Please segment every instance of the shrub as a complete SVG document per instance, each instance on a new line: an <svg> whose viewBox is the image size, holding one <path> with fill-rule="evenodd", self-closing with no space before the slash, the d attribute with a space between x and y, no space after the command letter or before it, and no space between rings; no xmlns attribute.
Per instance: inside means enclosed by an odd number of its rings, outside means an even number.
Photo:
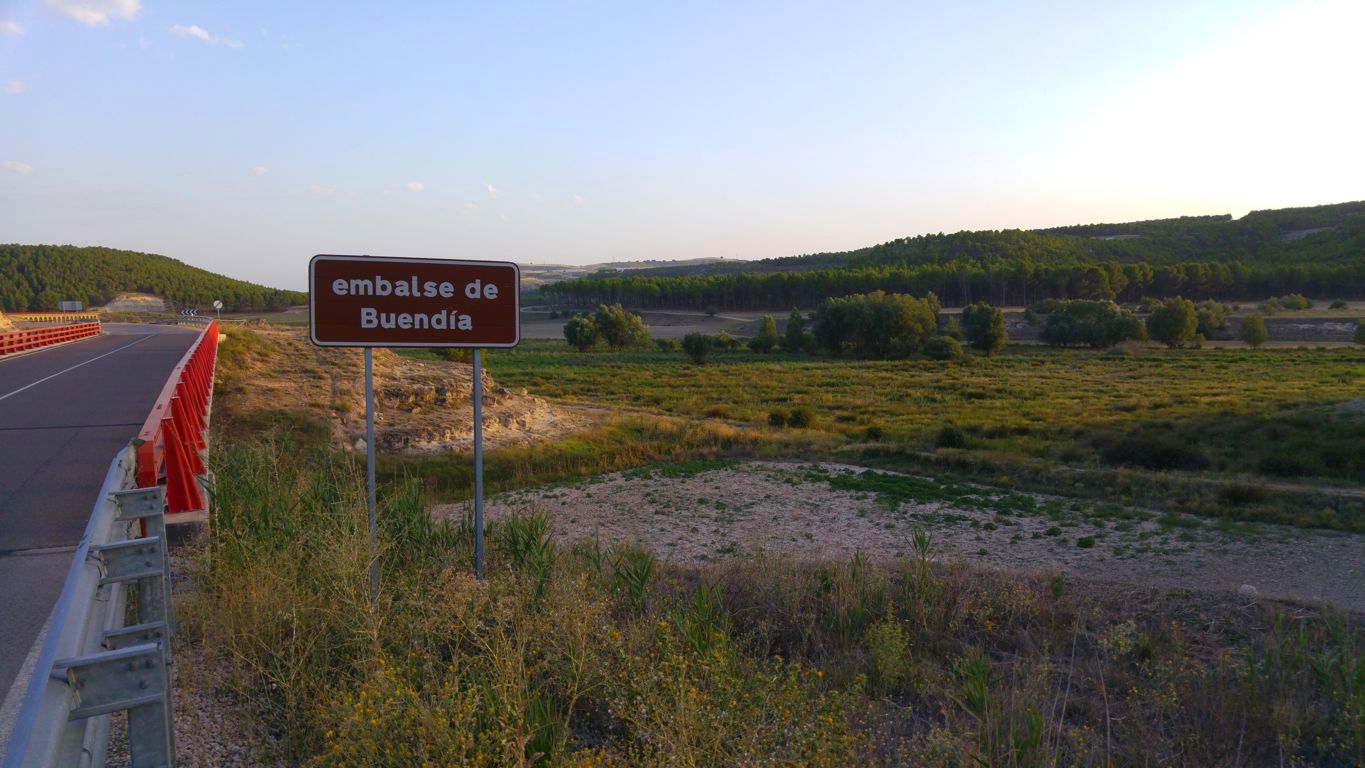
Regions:
<svg viewBox="0 0 1365 768"><path fill-rule="evenodd" d="M1285 309L1294 310L1304 310L1311 309L1313 305L1312 301L1301 294L1289 294L1280 298L1280 303Z"/></svg>
<svg viewBox="0 0 1365 768"><path fill-rule="evenodd" d="M1306 462L1302 458L1292 455L1274 454L1265 457L1258 462L1257 469L1260 474L1284 477L1298 477L1311 474L1311 470Z"/></svg>
<svg viewBox="0 0 1365 768"><path fill-rule="evenodd" d="M1226 316L1227 308L1220 303L1209 300L1198 303L1196 308L1197 322L1197 332L1207 337L1211 336L1217 331L1223 330L1226 325Z"/></svg>
<svg viewBox="0 0 1365 768"><path fill-rule="evenodd" d="M705 307L704 312L708 317L713 317L718 313L718 309L713 305L709 305Z"/></svg>
<svg viewBox="0 0 1365 768"><path fill-rule="evenodd" d="M1181 347L1191 342L1196 334L1199 322L1197 309L1193 303L1185 299L1177 297L1166 301L1152 312L1147 321L1147 328L1150 338L1165 344L1171 348Z"/></svg>
<svg viewBox="0 0 1365 768"><path fill-rule="evenodd" d="M1131 465L1156 470L1175 470L1196 471L1206 469L1211 465L1209 459L1200 451L1174 435L1133 434L1123 437L1101 448L1101 457L1107 463L1113 465Z"/></svg>
<svg viewBox="0 0 1365 768"><path fill-rule="evenodd" d="M678 339L668 338L656 338L654 341L657 348L662 352L675 352L681 350L681 344Z"/></svg>
<svg viewBox="0 0 1365 768"><path fill-rule="evenodd" d="M1340 310L1345 309L1349 306L1346 301L1342 299L1337 299L1332 301L1328 308L1335 310Z"/></svg>
<svg viewBox="0 0 1365 768"><path fill-rule="evenodd" d="M718 350L730 352L739 350L744 344L742 340L732 335L725 330L721 330L712 337L712 344Z"/></svg>
<svg viewBox="0 0 1365 768"><path fill-rule="evenodd" d="M593 318L585 315L571 317L562 330L568 344L583 352L592 348L597 342L600 336L598 328Z"/></svg>
<svg viewBox="0 0 1365 768"><path fill-rule="evenodd" d="M767 419L769 426L781 428L780 427L785 427L787 420L786 414L780 411L771 411L768 415Z"/></svg>
<svg viewBox="0 0 1365 768"><path fill-rule="evenodd" d="M884 693L891 693L909 670L910 664L909 649L909 640L899 621L892 618L872 626L867 633L868 653L871 669L870 679L878 690Z"/></svg>
<svg viewBox="0 0 1365 768"><path fill-rule="evenodd" d="M963 338L962 325L958 317L954 316L949 316L944 322L941 335L961 342Z"/></svg>
<svg viewBox="0 0 1365 768"><path fill-rule="evenodd" d="M945 425L940 429L936 435L934 443L937 448L965 448L967 445L966 435L962 430L953 425Z"/></svg>
<svg viewBox="0 0 1365 768"><path fill-rule="evenodd" d="M752 350L766 354L776 347L779 341L775 319L770 315L765 315L762 319L758 334L749 342Z"/></svg>
<svg viewBox="0 0 1365 768"><path fill-rule="evenodd" d="M963 356L962 348L958 340L948 336L939 336L928 341L924 347L924 354L933 360L960 360Z"/></svg>
<svg viewBox="0 0 1365 768"><path fill-rule="evenodd" d="M793 308L789 316L785 330L785 340L784 345L787 351L792 352L803 350L804 346L803 341L805 320L798 309Z"/></svg>
<svg viewBox="0 0 1365 768"><path fill-rule="evenodd" d="M1238 484L1224 487L1219 493L1220 502L1232 506L1242 506L1265 501L1267 497L1265 490L1259 486L1245 485Z"/></svg>
<svg viewBox="0 0 1365 768"><path fill-rule="evenodd" d="M1362 345L1365 345L1365 320L1360 320L1357 324L1353 338L1354 343Z"/></svg>
<svg viewBox="0 0 1365 768"><path fill-rule="evenodd" d="M619 351L629 349L642 349L648 346L650 338L647 326L639 315L626 309L620 303L609 306L600 304L593 317L598 333L612 351Z"/></svg>
<svg viewBox="0 0 1365 768"><path fill-rule="evenodd" d="M1257 348L1269 338L1264 315L1260 313L1252 313L1243 318L1238 333L1240 339L1252 347Z"/></svg>
<svg viewBox="0 0 1365 768"><path fill-rule="evenodd" d="M884 431L881 427L874 425L867 427L864 432L863 438L868 441L879 441L883 439L884 435Z"/></svg>
<svg viewBox="0 0 1365 768"><path fill-rule="evenodd" d="M800 428L808 428L813 426L816 417L813 411L807 407L799 407L790 411L787 420L787 424L793 427Z"/></svg>
<svg viewBox="0 0 1365 768"><path fill-rule="evenodd" d="M694 364L704 365L711 351L713 344L712 336L702 333L690 333L685 336L681 343L682 348Z"/></svg>

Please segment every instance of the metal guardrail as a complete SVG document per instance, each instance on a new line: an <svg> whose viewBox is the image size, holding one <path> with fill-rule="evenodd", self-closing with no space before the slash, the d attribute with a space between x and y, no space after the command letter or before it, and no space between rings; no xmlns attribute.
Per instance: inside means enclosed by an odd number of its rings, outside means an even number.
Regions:
<svg viewBox="0 0 1365 768"><path fill-rule="evenodd" d="M199 451L207 449L205 434L211 414L212 391L219 335L217 323L212 320L177 364L133 443L137 459L137 482L144 487L165 483L168 518L174 523L206 508L205 499L197 478L207 473Z"/></svg>
<svg viewBox="0 0 1365 768"><path fill-rule="evenodd" d="M12 320L23 322L44 322L67 323L97 321L101 318L98 312L90 311L59 312L9 312L5 315Z"/></svg>
<svg viewBox="0 0 1365 768"><path fill-rule="evenodd" d="M108 748L111 713L128 712L128 754L134 768L175 766L170 645L174 630L166 525L175 521L171 516L204 509L204 499L198 481L206 472L200 452L208 447L204 434L210 418L218 335L216 323L210 323L175 367L137 437L114 458L55 607L5 754L4 768L63 768L67 766L103 766Z"/></svg>
<svg viewBox="0 0 1365 768"><path fill-rule="evenodd" d="M135 488L135 453L130 446L121 451L111 464L53 613L6 753L5 768L50 768L54 766L103 766L108 745L111 713L128 712L129 752L133 766L174 766L174 752L169 643L173 630L170 574L164 526L164 492L160 487ZM132 624L126 624L130 605L134 606Z"/></svg>
<svg viewBox="0 0 1365 768"><path fill-rule="evenodd" d="M89 322L83 321L70 324L22 330L10 333L0 334L0 356L17 353L97 335L101 333L100 321L96 319Z"/></svg>

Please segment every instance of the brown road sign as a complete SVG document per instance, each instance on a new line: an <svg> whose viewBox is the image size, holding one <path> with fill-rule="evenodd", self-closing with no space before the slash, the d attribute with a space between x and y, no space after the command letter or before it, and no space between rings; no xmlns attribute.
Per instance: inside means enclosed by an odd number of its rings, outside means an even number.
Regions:
<svg viewBox="0 0 1365 768"><path fill-rule="evenodd" d="M325 255L316 255L309 263L310 337L318 346L367 347L513 347L519 342L519 269L515 263L505 262Z"/></svg>

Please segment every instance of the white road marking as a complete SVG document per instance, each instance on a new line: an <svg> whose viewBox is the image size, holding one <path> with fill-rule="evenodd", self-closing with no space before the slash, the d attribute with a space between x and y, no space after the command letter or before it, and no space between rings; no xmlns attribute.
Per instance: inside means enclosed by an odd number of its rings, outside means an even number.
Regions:
<svg viewBox="0 0 1365 768"><path fill-rule="evenodd" d="M157 334L148 334L131 343L77 364L8 393L0 396L0 401L4 400L63 374L116 353L147 340Z"/></svg>

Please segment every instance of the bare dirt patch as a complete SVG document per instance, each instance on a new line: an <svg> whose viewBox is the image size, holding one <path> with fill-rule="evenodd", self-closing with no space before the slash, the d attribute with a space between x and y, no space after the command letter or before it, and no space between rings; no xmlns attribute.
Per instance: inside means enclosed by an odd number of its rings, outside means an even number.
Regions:
<svg viewBox="0 0 1365 768"><path fill-rule="evenodd" d="M232 380L222 383L216 396L232 413L259 413L286 410L303 413L328 426L335 441L352 448L363 448L364 424L363 362L361 349L322 349L311 345L302 329L252 328L250 349L235 364ZM422 453L467 449L471 445L473 426L470 364L456 362L413 360L385 350L375 350L376 438L382 450ZM555 439L593 423L592 414L560 408L521 389L513 391L499 385L484 371L483 425L486 446L496 446Z"/></svg>
<svg viewBox="0 0 1365 768"><path fill-rule="evenodd" d="M1011 570L1061 571L1083 579L1166 587L1247 592L1245 584L1262 596L1320 602L1365 612L1365 536L1255 524L1218 524L1210 520L981 487L938 485L926 479L835 464L754 462L671 477L657 469L617 473L572 484L503 494L488 502L490 521L517 511L542 510L551 517L556 537L567 543L599 534L604 541L635 540L672 562L694 563L740 557L759 549L813 560L850 558L856 552L873 559L888 560L912 556L914 530L929 531L937 557ZM914 482L916 499L904 499L877 487L887 478ZM463 515L462 505L443 505L436 515Z"/></svg>

